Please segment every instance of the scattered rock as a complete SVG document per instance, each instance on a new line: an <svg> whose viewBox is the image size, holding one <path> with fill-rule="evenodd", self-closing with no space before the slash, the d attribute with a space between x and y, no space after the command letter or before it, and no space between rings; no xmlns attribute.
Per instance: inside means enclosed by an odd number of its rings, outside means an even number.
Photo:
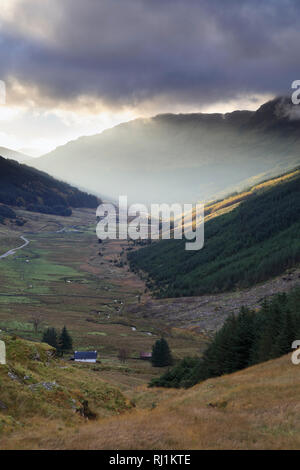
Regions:
<svg viewBox="0 0 300 470"><path fill-rule="evenodd" d="M8 408L7 407L1 400L0 402L0 409L4 410Z"/></svg>
<svg viewBox="0 0 300 470"><path fill-rule="evenodd" d="M8 376L13 380L15 381L19 381L19 380L18 376L11 372L8 372Z"/></svg>
<svg viewBox="0 0 300 470"><path fill-rule="evenodd" d="M46 354L49 358L51 358L55 356L55 350L48 350L47 349Z"/></svg>
<svg viewBox="0 0 300 470"><path fill-rule="evenodd" d="M58 386L55 381L51 382L43 382L30 385L29 384L29 388L33 391L34 391L42 387L43 388L48 391L52 391L52 390L57 388Z"/></svg>
<svg viewBox="0 0 300 470"><path fill-rule="evenodd" d="M41 361L41 358L39 353L37 352L35 352L32 357L32 360L39 361Z"/></svg>

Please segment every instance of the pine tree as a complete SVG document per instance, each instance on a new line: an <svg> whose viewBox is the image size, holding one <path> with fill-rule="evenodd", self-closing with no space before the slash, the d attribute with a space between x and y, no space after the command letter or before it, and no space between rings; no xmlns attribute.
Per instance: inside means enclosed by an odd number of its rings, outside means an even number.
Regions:
<svg viewBox="0 0 300 470"><path fill-rule="evenodd" d="M171 352L169 346L167 342L164 338L159 339L161 340L157 340L152 349L152 356L151 361L153 366L156 367L162 367L169 366L173 364L173 360Z"/></svg>
<svg viewBox="0 0 300 470"><path fill-rule="evenodd" d="M176 387L190 387L203 380L240 370L250 365L262 362L280 356L289 352L293 341L300 338L300 288L298 287L288 295L278 294L270 301L264 301L259 312L255 312L243 307L238 315L232 315L228 317L221 329L217 332L201 358L186 358L159 378L152 381L151 386ZM158 341L153 348L153 358L160 357L161 351L161 345Z"/></svg>
<svg viewBox="0 0 300 470"><path fill-rule="evenodd" d="M199 377L203 380L206 378L234 372L247 366L250 358L250 353L254 340L254 313L243 306L238 316L230 315L225 322L222 328L216 334L214 340L209 346L203 355L199 368Z"/></svg>
<svg viewBox="0 0 300 470"><path fill-rule="evenodd" d="M288 310L284 313L284 317L282 321L282 328L280 334L278 335L274 349L273 349L275 357L279 357L280 356L288 353L291 349L291 345L295 338L295 325L293 317L290 311Z"/></svg>
<svg viewBox="0 0 300 470"><path fill-rule="evenodd" d="M56 329L54 328L49 328L44 332L42 341L57 349L58 348L57 333Z"/></svg>
<svg viewBox="0 0 300 470"><path fill-rule="evenodd" d="M253 311L245 307L242 307L238 316L236 320L236 328L233 334L232 347L233 355L232 353L231 369L227 372L233 372L247 367L249 363L251 350L253 346L255 337L254 326L254 320L255 316Z"/></svg>
<svg viewBox="0 0 300 470"><path fill-rule="evenodd" d="M72 350L73 342L71 337L67 330L66 326L64 326L61 333L59 340L59 348L62 353Z"/></svg>

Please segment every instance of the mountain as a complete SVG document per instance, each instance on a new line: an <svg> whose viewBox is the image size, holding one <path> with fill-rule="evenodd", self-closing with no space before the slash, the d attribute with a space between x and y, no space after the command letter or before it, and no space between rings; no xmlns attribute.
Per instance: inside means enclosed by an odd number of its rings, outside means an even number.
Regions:
<svg viewBox="0 0 300 470"><path fill-rule="evenodd" d="M299 263L300 259L300 169L279 178L265 182L252 188L245 193L236 195L224 200L206 206L205 238L204 247L197 251L185 251L185 240L162 240L130 253L128 257L132 270L148 274L148 285L158 297L180 297L222 292L250 286L270 278Z"/></svg>
<svg viewBox="0 0 300 470"><path fill-rule="evenodd" d="M101 189L102 193L114 198L126 193L132 202L192 202L210 199L250 185L292 169L300 163L300 121L290 100L286 98L277 98L263 105L256 111L237 111L225 114L166 114L147 119L138 119L115 127L93 136L80 138L56 149L50 153L32 161L32 165L62 179L97 192Z"/></svg>
<svg viewBox="0 0 300 470"><path fill-rule="evenodd" d="M30 156L20 152L4 147L0 147L0 155L5 158L11 159L19 162L20 163L28 162L33 159Z"/></svg>
<svg viewBox="0 0 300 470"><path fill-rule="evenodd" d="M33 211L61 215L71 215L71 207L75 208L77 207L96 208L98 204L98 199L94 196L88 194L55 179L47 174L17 162L0 157L0 203L8 205L17 206Z"/></svg>

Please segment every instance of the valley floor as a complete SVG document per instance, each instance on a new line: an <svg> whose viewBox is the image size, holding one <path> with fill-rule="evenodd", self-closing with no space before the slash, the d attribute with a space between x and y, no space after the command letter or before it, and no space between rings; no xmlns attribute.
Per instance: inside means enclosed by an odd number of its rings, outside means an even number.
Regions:
<svg viewBox="0 0 300 470"><path fill-rule="evenodd" d="M140 351L150 351L154 342L164 333L176 359L201 355L212 333L221 326L228 314L238 311L242 304L256 309L263 297L289 290L300 282L299 268L253 288L230 293L199 297L158 300L151 298L142 280L128 270L126 259L127 241L97 242L95 214L92 210L75 211L71 218L57 217L18 211L28 221L24 227L0 226L0 255L20 245L20 235L24 236L30 243L13 255L0 259L0 330L34 341L41 341L43 330L49 326L59 329L66 325L74 340L74 349L97 349L100 361L95 367L73 365L78 387L85 388L85 380L91 381L92 387L97 387L98 381L119 388L130 405L126 411L117 416L101 416L98 420L87 423L77 420L69 426L57 417L27 416L23 419L21 410L18 420L22 425L11 434L2 433L0 447L4 449L107 449L183 449L300 448L299 402L300 378L297 367L291 364L289 356L257 366L235 374L207 381L189 390L148 389L146 383L165 371L139 359ZM64 383L64 367L72 367L64 362L55 373L55 380ZM125 363L119 362L118 353L123 347L129 355ZM38 332L34 334L32 320L36 316L41 317ZM46 380L54 380L49 369Z"/></svg>
<svg viewBox="0 0 300 470"><path fill-rule="evenodd" d="M65 218L19 211L19 215L27 220L26 226L19 228L15 226L0 226L0 255L20 245L20 236L25 236L30 243L22 249L7 257L0 259L0 329L30 340L41 341L43 330L48 327L60 329L66 325L72 336L74 349L97 350L101 364L101 377L125 391L146 383L161 373L148 362L139 360L140 352L151 351L152 346L162 333L166 334L175 357L179 359L189 354L199 355L207 343L206 336L183 329L177 329L175 325L170 326L167 317L159 319L146 315L147 304L150 299L143 282L134 274L130 272L126 263L126 250L128 246L127 241L110 241L99 244L95 232L96 227L95 212L87 210L78 210L70 217ZM118 358L119 349L126 349L129 359L123 365ZM38 333L33 332L32 317L39 317L40 321ZM133 310L139 306L143 309L136 314Z"/></svg>

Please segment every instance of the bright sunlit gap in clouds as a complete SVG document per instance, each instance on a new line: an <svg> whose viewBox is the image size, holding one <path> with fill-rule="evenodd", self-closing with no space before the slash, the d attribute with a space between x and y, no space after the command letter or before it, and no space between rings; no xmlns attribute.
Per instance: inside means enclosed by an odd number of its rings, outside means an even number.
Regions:
<svg viewBox="0 0 300 470"><path fill-rule="evenodd" d="M149 117L161 113L172 112L176 113L180 112L189 113L193 112L224 113L240 109L255 110L264 102L272 98L272 94L243 98L225 103L216 103L207 106L169 105L162 106L161 102L156 108L155 103L146 103L142 107L115 110L115 108L97 111L97 105L89 111L87 106L70 109L62 108L43 108L32 105L22 106L17 104L0 106L0 123L1 127L0 136L2 146L21 151L25 149L29 156L36 157L51 151L57 147L77 138L96 134L121 123L140 117Z"/></svg>
<svg viewBox="0 0 300 470"><path fill-rule="evenodd" d="M296 47L299 27L293 9L287 9L287 19L282 18L282 10L278 4L271 15L267 3L257 0L245 1L242 7L239 2L229 2L236 13L232 18L230 6L223 15L221 9L215 9L210 0L192 1L187 9L186 2L148 2L144 0L102 0L98 2L73 0L1 0L0 19L1 60L0 65L0 80L5 80L7 87L7 104L0 107L0 145L16 150L25 149L29 155L38 156L81 136L97 134L120 123L141 117L148 117L163 113L224 113L236 110L256 110L262 103L289 90L291 80L297 78L298 69ZM273 74L280 63L280 73ZM278 50L278 56L272 53Z"/></svg>
<svg viewBox="0 0 300 470"><path fill-rule="evenodd" d="M115 112L107 110L96 114L81 110L53 109L34 107L8 106L0 106L0 123L1 129L0 133L1 145L15 150L22 151L25 147L29 156L37 157L50 151L57 147L77 138L83 136L87 136L99 133L120 123L128 121L138 116L133 111L127 110L120 110L120 112Z"/></svg>

